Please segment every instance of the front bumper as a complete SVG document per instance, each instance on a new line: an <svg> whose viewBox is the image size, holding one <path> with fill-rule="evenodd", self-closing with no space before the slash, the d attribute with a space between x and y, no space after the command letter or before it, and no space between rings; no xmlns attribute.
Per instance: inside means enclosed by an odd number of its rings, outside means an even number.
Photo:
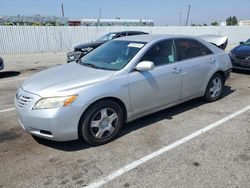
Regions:
<svg viewBox="0 0 250 188"><path fill-rule="evenodd" d="M0 61L0 70L3 70L4 68L4 63L3 62L1 63Z"/></svg>
<svg viewBox="0 0 250 188"><path fill-rule="evenodd" d="M232 64L234 69L246 70L250 70L250 61L241 60L234 58L230 57L231 61Z"/></svg>
<svg viewBox="0 0 250 188"><path fill-rule="evenodd" d="M16 107L17 111L18 119L22 128L27 132L33 135L47 139L51 140L60 141L65 141L78 139L78 123L81 116L81 112L80 109L70 106L60 108L50 109L46 109L32 110L33 106L35 105L37 101L41 99L41 97L37 95L27 92L20 88L18 91L15 102ZM20 101L20 97L24 96L24 98L27 102Z"/></svg>

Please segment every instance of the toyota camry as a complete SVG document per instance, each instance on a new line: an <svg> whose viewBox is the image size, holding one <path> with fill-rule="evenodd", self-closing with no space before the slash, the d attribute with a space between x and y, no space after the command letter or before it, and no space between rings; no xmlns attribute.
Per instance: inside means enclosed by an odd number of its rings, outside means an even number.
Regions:
<svg viewBox="0 0 250 188"><path fill-rule="evenodd" d="M232 66L229 57L224 51L209 43L197 37L172 35L141 35L116 39L106 43L75 62L55 67L35 74L21 84L17 91L15 102L19 121L24 130L37 137L59 141L83 139L92 145L100 145L111 141L118 135L123 125L128 122L144 116L181 103L191 99L201 97L210 103L219 99L223 91L225 81L229 78Z"/></svg>

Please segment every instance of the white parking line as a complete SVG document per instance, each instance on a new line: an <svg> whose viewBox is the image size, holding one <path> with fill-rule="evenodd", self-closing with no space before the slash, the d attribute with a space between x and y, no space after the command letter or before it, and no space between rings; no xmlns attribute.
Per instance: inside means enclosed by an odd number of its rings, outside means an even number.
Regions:
<svg viewBox="0 0 250 188"><path fill-rule="evenodd" d="M5 81L0 82L0 84L3 84L11 82L15 82L24 80L28 78L29 77L23 77L18 79Z"/></svg>
<svg viewBox="0 0 250 188"><path fill-rule="evenodd" d="M91 188L96 188L101 186L111 181L129 171L132 170L140 165L141 165L149 160L154 158L178 146L185 143L194 138L218 126L228 121L245 112L249 110L250 110L250 105L246 107L222 119L212 124L189 135L188 136L177 141L154 152L141 158L141 159L135 161L119 169L105 177L104 177L97 181L92 183L84 187Z"/></svg>
<svg viewBox="0 0 250 188"><path fill-rule="evenodd" d="M15 110L17 108L8 108L10 109L0 110L0 113L11 111Z"/></svg>

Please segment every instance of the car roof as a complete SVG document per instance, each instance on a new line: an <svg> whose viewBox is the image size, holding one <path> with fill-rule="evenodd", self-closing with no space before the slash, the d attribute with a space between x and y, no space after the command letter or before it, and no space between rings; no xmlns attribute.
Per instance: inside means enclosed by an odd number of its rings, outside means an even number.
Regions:
<svg viewBox="0 0 250 188"><path fill-rule="evenodd" d="M125 37L119 38L114 40L130 41L145 42L147 43L151 41L155 41L165 39L182 38L197 39L196 37L185 35L175 35L157 34L159 35L155 34L151 35L153 34L149 35L137 35Z"/></svg>

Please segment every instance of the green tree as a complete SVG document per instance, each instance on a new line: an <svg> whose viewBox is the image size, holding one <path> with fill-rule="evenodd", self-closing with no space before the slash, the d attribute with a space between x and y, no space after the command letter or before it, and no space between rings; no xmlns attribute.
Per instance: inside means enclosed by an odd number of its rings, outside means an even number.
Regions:
<svg viewBox="0 0 250 188"><path fill-rule="evenodd" d="M238 21L236 17L234 15L232 18L232 25L238 25Z"/></svg>
<svg viewBox="0 0 250 188"><path fill-rule="evenodd" d="M211 25L214 26L219 26L219 24L216 20L215 22L212 22Z"/></svg>
<svg viewBox="0 0 250 188"><path fill-rule="evenodd" d="M230 17L226 19L226 24L229 26L233 26L238 24L238 21L236 17L235 16L231 17L230 15Z"/></svg>

